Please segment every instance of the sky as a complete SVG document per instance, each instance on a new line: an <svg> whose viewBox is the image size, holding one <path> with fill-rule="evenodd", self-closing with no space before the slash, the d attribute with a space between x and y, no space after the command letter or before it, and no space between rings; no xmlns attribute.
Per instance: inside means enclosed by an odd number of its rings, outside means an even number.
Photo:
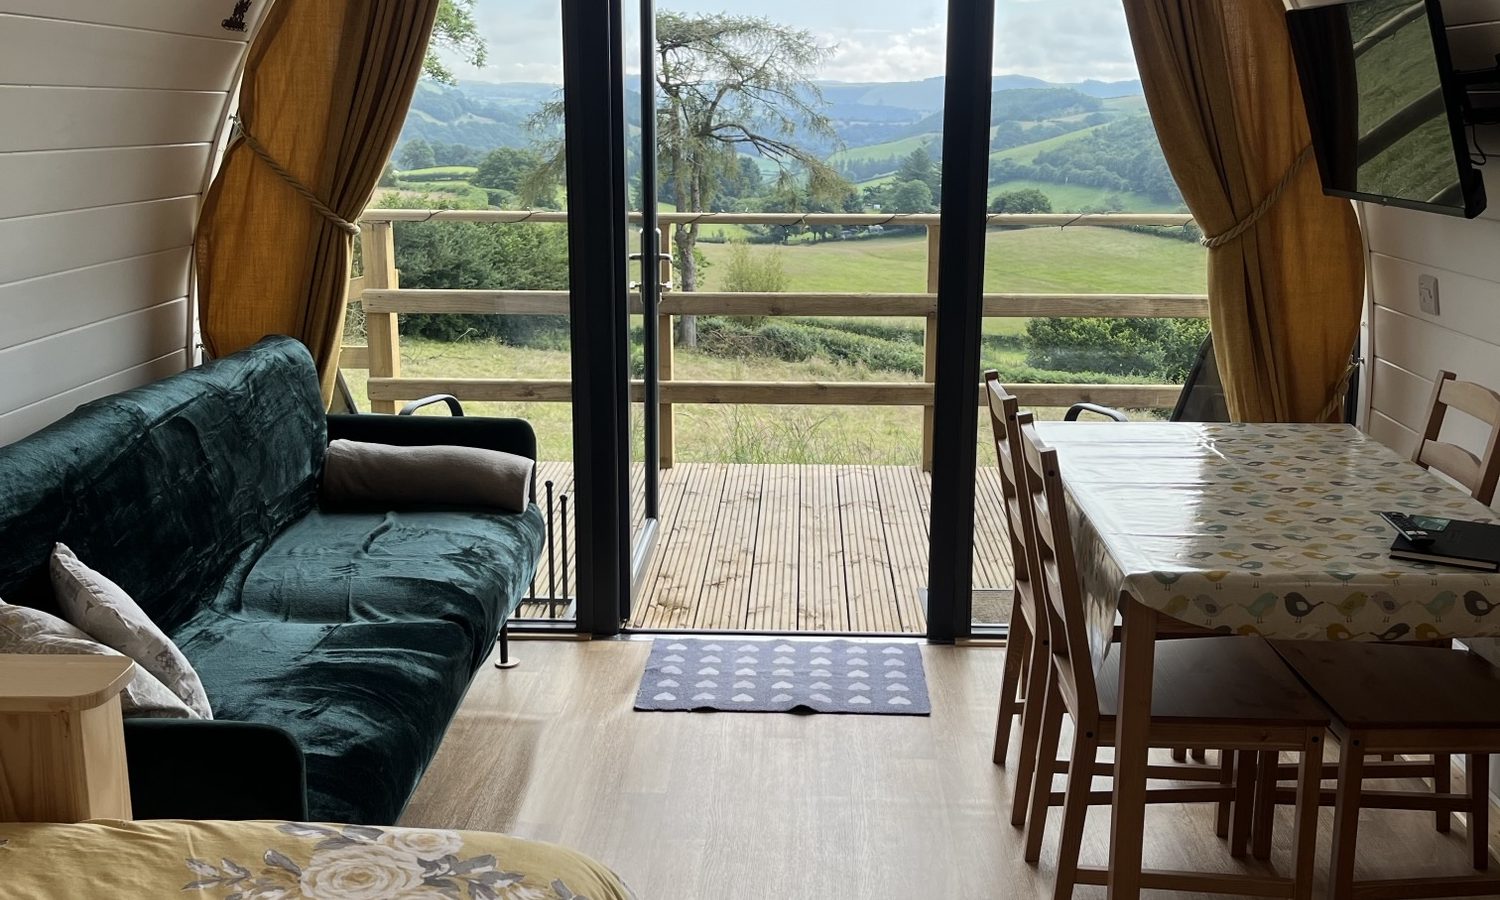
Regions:
<svg viewBox="0 0 1500 900"><path fill-rule="evenodd" d="M944 70L946 1L938 0L662 0L657 8L686 12L726 12L758 15L812 31L824 42L837 47L832 58L816 76L825 81L907 81L942 75ZM1051 81L1122 80L1137 77L1120 0L997 0L995 74L1028 74ZM561 83L560 4L555 0L477 0L476 18L489 47L489 64L481 70L455 62L453 69L460 79ZM627 46L636 44L635 5L627 1Z"/></svg>

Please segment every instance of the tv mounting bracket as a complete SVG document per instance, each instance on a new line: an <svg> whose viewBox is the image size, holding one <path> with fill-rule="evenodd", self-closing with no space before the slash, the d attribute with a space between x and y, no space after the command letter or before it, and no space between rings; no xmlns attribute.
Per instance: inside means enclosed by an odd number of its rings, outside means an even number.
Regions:
<svg viewBox="0 0 1500 900"><path fill-rule="evenodd" d="M1496 66L1480 69L1459 71L1454 74L1467 92L1491 92L1500 93L1500 54L1496 54ZM1471 126L1500 124L1500 104L1475 109L1471 96L1466 96L1464 106L1465 124Z"/></svg>

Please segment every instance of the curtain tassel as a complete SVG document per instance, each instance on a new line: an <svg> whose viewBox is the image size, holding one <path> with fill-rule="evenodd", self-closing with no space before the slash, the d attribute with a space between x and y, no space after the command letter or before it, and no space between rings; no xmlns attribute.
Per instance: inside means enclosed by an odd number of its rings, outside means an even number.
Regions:
<svg viewBox="0 0 1500 900"><path fill-rule="evenodd" d="M302 197L321 215L332 224L352 237L360 235L360 227L342 217L325 203L312 191L276 160L245 126L240 117L234 117L235 135L269 168L286 182L298 195Z"/></svg>

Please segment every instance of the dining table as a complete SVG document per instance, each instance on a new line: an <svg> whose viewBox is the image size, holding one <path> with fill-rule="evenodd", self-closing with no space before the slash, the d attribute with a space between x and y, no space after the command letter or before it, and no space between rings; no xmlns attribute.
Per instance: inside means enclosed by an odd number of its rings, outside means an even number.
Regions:
<svg viewBox="0 0 1500 900"><path fill-rule="evenodd" d="M1109 898L1140 896L1151 690L1158 619L1164 616L1224 634L1296 640L1426 641L1500 636L1500 577L1493 573L1393 559L1388 555L1396 531L1378 513L1388 511L1476 521L1492 521L1494 512L1451 483L1429 472L1352 426L1307 424L1207 424L1172 422L1039 422L1039 437L1057 451L1089 621L1088 630L1096 671L1110 653L1120 653L1116 764L1109 858ZM1120 642L1110 640L1117 623L1122 625Z"/></svg>

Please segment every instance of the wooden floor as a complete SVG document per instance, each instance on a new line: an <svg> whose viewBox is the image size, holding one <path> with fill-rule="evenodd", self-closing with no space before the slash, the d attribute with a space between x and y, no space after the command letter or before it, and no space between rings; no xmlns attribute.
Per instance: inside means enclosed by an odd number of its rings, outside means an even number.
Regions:
<svg viewBox="0 0 1500 900"><path fill-rule="evenodd" d="M934 714L928 717L633 712L631 706L649 647L648 641L516 641L513 646L521 667L507 672L484 667L402 821L407 825L501 831L571 846L616 869L644 900L819 900L823 898L1049 898L1055 866L1055 824L1037 869L1022 861L1021 835L1007 823L1013 775L989 762L1002 649L923 646ZM1429 876L1469 872L1463 822L1448 836L1435 833L1430 813L1368 811L1362 818L1359 877ZM1214 835L1212 808L1163 806L1148 811L1146 866L1266 873L1265 863L1238 864ZM1087 865L1104 862L1109 814L1102 808L1091 811L1082 858ZM1290 858L1291 812L1280 811L1272 865L1285 870ZM1319 837L1319 873L1326 873L1332 811L1324 810ZM1104 898L1103 888L1079 887L1077 898ZM1327 897L1325 879L1316 896Z"/></svg>
<svg viewBox="0 0 1500 900"><path fill-rule="evenodd" d="M729 629L923 634L927 628L921 592L927 582L930 477L915 467L864 466L680 464L662 472L659 541L635 605L632 627L655 629ZM980 469L976 527L975 586L1007 589L1011 584L1010 548L1002 524L998 479L991 468ZM532 593L549 597L549 584L556 582L558 596L571 597L575 589L572 534L565 579L560 540L552 556L544 556ZM538 481L553 481L555 495L573 492L571 463L542 462ZM522 614L546 615L544 607L528 603ZM561 529L561 502L554 502L554 527ZM640 477L634 480L635 509L640 509Z"/></svg>

